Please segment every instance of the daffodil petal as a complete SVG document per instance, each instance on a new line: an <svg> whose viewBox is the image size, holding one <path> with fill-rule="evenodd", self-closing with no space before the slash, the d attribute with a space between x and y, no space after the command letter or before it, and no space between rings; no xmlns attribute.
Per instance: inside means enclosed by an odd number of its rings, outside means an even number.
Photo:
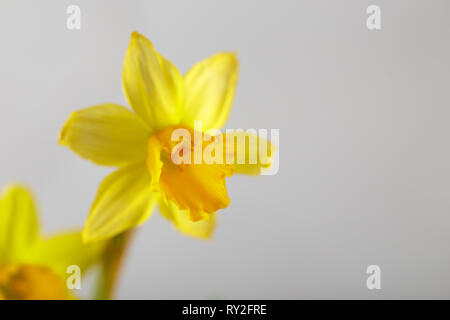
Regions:
<svg viewBox="0 0 450 320"><path fill-rule="evenodd" d="M102 254L105 246L105 241L97 241L89 243L84 243L80 232L70 232L55 235L49 238L38 241L34 247L29 252L27 262L39 265L45 265L49 267L55 272L62 276L66 277L67 268L70 266L78 266L82 273L89 267L100 260Z"/></svg>
<svg viewBox="0 0 450 320"><path fill-rule="evenodd" d="M19 259L26 254L27 250L38 240L39 234L39 227L35 204L30 192L24 187L16 185L12 185L6 188L0 200L0 264L4 262L12 262Z"/></svg>
<svg viewBox="0 0 450 320"><path fill-rule="evenodd" d="M148 142L148 149L146 163L151 176L151 186L153 191L158 191L159 189L158 185L163 165L163 163L161 160L161 148L160 142L157 137L158 136L153 135Z"/></svg>
<svg viewBox="0 0 450 320"><path fill-rule="evenodd" d="M188 72L184 78L185 93L185 108L182 123L192 127L194 121L201 120L202 124L204 130L221 128L228 118L235 92L238 75L238 61L234 53L221 53L204 60L198 63Z"/></svg>
<svg viewBox="0 0 450 320"><path fill-rule="evenodd" d="M127 98L131 106L135 111L148 125L152 130L156 131L168 126L178 123L181 119L183 107L182 101L183 89L183 79L176 67L167 60L155 50L151 42L146 38L137 32L133 32L129 46L126 55L122 76L123 87Z"/></svg>
<svg viewBox="0 0 450 320"><path fill-rule="evenodd" d="M157 200L157 195L151 189L150 182L151 184L150 175L146 167L145 163L140 163L121 168L111 174L104 179L100 186L83 231L83 237L85 241L97 240L111 237L132 228L137 226L148 218L152 212Z"/></svg>
<svg viewBox="0 0 450 320"><path fill-rule="evenodd" d="M231 176L233 172L232 166L221 164L205 164L175 165L170 162L166 162L162 168L159 183L161 192L166 198L175 202L179 209L188 210L189 218L193 221L208 219L210 215L220 209L226 208L230 202L227 192L225 178Z"/></svg>
<svg viewBox="0 0 450 320"><path fill-rule="evenodd" d="M143 161L146 156L146 146L149 135L149 132L144 123L138 117L125 107L114 104L104 104L80 110L73 113L67 121L60 133L59 141L62 145L66 146L82 157L101 165L114 166L121 166L139 161Z"/></svg>
<svg viewBox="0 0 450 320"><path fill-rule="evenodd" d="M271 142L254 134L240 131L236 131L226 134L226 142L224 145L224 154L228 163L233 163L234 169L234 173L238 174L255 175L259 175L264 170L270 168L276 148Z"/></svg>
<svg viewBox="0 0 450 320"><path fill-rule="evenodd" d="M189 213L185 210L180 210L171 200L159 199L159 209L161 213L165 218L169 219L176 228L183 233L190 236L203 239L210 239L214 232L216 224L216 214L210 214L208 219L198 221L194 222L189 217Z"/></svg>

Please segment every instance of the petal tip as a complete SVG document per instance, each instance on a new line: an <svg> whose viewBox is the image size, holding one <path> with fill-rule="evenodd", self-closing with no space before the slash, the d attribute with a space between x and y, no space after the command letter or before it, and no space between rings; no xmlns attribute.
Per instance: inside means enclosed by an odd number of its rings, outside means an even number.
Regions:
<svg viewBox="0 0 450 320"><path fill-rule="evenodd" d="M221 54L228 57L232 63L237 65L239 64L238 53L239 52L233 51L228 51L221 53Z"/></svg>
<svg viewBox="0 0 450 320"><path fill-rule="evenodd" d="M59 133L58 138L58 144L62 146L66 146L67 144L65 140L66 133L66 129L65 129L66 127L64 126Z"/></svg>
<svg viewBox="0 0 450 320"><path fill-rule="evenodd" d="M30 189L26 184L18 182L10 182L5 185L1 191L1 195L4 195L2 196L9 194L13 192L24 192L28 194L29 195L33 194L32 193Z"/></svg>
<svg viewBox="0 0 450 320"><path fill-rule="evenodd" d="M63 125L62 128L59 133L58 138L58 144L60 144L62 146L66 146L68 145L67 138L67 132L71 123L73 118L74 118L77 113L77 111L75 111L71 113Z"/></svg>
<svg viewBox="0 0 450 320"><path fill-rule="evenodd" d="M236 51L232 51L228 52L228 53L232 59L236 60L237 63L238 59L238 52Z"/></svg>
<svg viewBox="0 0 450 320"><path fill-rule="evenodd" d="M134 30L131 32L131 36L134 37L140 36L140 33Z"/></svg>
<svg viewBox="0 0 450 320"><path fill-rule="evenodd" d="M143 41L150 45L152 48L153 46L150 40L142 34L136 31L132 31L131 36L131 41L132 43L136 41Z"/></svg>
<svg viewBox="0 0 450 320"><path fill-rule="evenodd" d="M131 33L131 39L133 39L146 38L143 35L136 31L134 29Z"/></svg>

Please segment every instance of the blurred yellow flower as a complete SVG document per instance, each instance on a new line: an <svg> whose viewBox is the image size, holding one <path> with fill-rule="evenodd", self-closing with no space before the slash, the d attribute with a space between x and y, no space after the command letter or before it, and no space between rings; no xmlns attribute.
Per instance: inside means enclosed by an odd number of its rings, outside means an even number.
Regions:
<svg viewBox="0 0 450 320"><path fill-rule="evenodd" d="M124 92L134 112L120 105L108 103L91 107L72 113L60 133L59 142L82 157L101 165L119 167L119 169L104 179L100 186L83 231L83 237L86 241L111 237L140 224L148 218L157 203L163 216L169 219L182 233L201 238L210 238L215 227L215 212L230 205L224 178L236 173L257 174L270 164L259 162L250 165L210 164L175 165L171 160L170 151L172 145L170 138L175 129L185 128L193 133L194 121L201 120L203 131L220 128L228 118L234 96L238 73L238 61L234 53L219 53L198 63L183 77L174 65L156 51L150 41L137 32L133 32L125 59L122 78ZM244 136L244 144L249 134L242 132L232 136ZM244 152L257 153L244 145Z"/></svg>
<svg viewBox="0 0 450 320"><path fill-rule="evenodd" d="M5 299L17 300L22 299L46 299L57 300L74 298L66 286L66 279L69 275L65 273L68 266L75 265L83 272L98 259L103 249L101 243L83 244L80 232L73 232L61 234L48 238L42 238L39 233L38 219L35 206L31 194L22 186L11 186L5 190L0 198L0 300Z"/></svg>

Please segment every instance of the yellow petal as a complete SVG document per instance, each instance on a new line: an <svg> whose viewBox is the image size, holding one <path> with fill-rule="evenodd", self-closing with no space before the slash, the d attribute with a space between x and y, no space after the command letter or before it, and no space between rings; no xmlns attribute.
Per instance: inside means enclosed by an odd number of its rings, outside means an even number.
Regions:
<svg viewBox="0 0 450 320"><path fill-rule="evenodd" d="M159 201L159 209L162 215L171 221L176 228L183 233L190 236L199 238L204 239L210 239L212 236L215 228L216 222L216 214L211 214L209 219L193 222L189 217L189 213L185 210L180 210L171 200L165 201L161 198Z"/></svg>
<svg viewBox="0 0 450 320"><path fill-rule="evenodd" d="M178 123L181 119L183 107L182 103L183 85L183 80L178 70L172 64L156 51L150 41L143 36L136 32L132 33L131 41L126 54L122 76L123 87L127 98L130 104L135 111L148 125L152 130L156 131L168 126Z"/></svg>
<svg viewBox="0 0 450 320"><path fill-rule="evenodd" d="M151 176L151 187L153 191L158 191L159 189L158 185L161 172L163 166L163 162L161 160L161 154L162 148L158 139L157 135L152 135L148 142L148 147L147 158L146 163Z"/></svg>
<svg viewBox="0 0 450 320"><path fill-rule="evenodd" d="M162 167L159 183L160 189L166 198L175 202L178 208L189 212L189 218L193 221L198 221L204 219L208 219L209 214L213 213L220 209L226 208L230 202L227 192L225 178L232 176L232 167L226 165L210 164L203 163L201 164L176 165L169 161Z"/></svg>
<svg viewBox="0 0 450 320"><path fill-rule="evenodd" d="M73 151L82 157L101 165L119 166L144 160L146 156L146 144L149 136L149 132L144 123L138 117L125 107L114 104L103 104L78 111L73 113L65 124L60 134L59 140L60 144L68 147Z"/></svg>
<svg viewBox="0 0 450 320"><path fill-rule="evenodd" d="M108 176L104 179L100 186L83 231L83 237L85 241L97 240L111 237L131 228L137 226L148 218L152 212L157 200L157 195L151 190L150 183L150 176L144 162L119 169Z"/></svg>
<svg viewBox="0 0 450 320"><path fill-rule="evenodd" d="M30 250L28 257L26 261L30 263L49 266L54 272L64 277L66 276L67 268L72 265L76 265L80 268L82 273L89 267L100 260L102 254L105 246L105 241L99 241L88 243L83 243L80 232L71 232L69 233L62 233L40 241Z"/></svg>
<svg viewBox="0 0 450 320"><path fill-rule="evenodd" d="M37 215L33 199L29 191L24 187L14 185L6 188L0 200L0 263L7 261L14 261L19 259L25 255L27 251L38 239L39 228Z"/></svg>
<svg viewBox="0 0 450 320"><path fill-rule="evenodd" d="M226 134L226 142L224 146L224 154L226 158L234 164L234 173L252 175L259 175L264 170L270 168L276 148L271 142L254 134L240 131L231 132Z"/></svg>
<svg viewBox="0 0 450 320"><path fill-rule="evenodd" d="M201 120L204 131L212 128L219 129L227 120L235 93L236 84L238 76L238 61L235 55L231 53L221 53L206 59L196 64L186 75L184 79L185 93L185 107L184 116L182 122L187 125L193 127L194 120Z"/></svg>

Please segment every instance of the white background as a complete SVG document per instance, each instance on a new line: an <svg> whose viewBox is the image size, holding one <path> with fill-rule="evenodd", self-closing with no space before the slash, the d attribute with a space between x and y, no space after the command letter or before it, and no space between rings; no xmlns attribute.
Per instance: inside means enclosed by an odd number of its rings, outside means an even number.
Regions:
<svg viewBox="0 0 450 320"><path fill-rule="evenodd" d="M450 26L448 1L363 1L359 0L261 1L12 1L0 0L0 185L13 181L23 181L33 188L40 204L44 232L50 232L83 225L98 185L111 169L96 166L57 144L58 132L71 111L104 102L126 103L121 87L121 70L131 31L136 30L150 38L157 49L184 72L195 62L222 50L238 51L241 66L239 87L227 128L280 128L280 170L277 176L251 177L233 177L227 181L231 205L220 213L218 229L211 243L184 237L156 212L138 232L125 264L117 297L143 299L200 298L450 298L450 104ZM366 27L366 9L369 4L379 4L382 11L382 31L369 31ZM367 291L365 269L372 264L380 265L382 271L381 290ZM71 4L80 5L82 17L81 31L71 31L66 28L66 8Z"/></svg>

